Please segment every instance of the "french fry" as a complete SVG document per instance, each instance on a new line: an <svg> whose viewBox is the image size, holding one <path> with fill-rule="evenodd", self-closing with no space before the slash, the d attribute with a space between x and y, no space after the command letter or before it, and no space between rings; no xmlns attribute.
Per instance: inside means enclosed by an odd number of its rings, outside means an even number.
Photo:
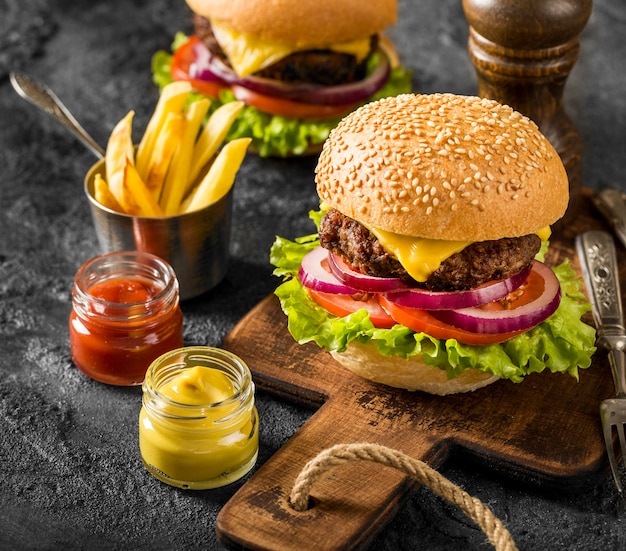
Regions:
<svg viewBox="0 0 626 551"><path fill-rule="evenodd" d="M112 193L108 185L100 173L96 173L94 181L94 197L96 201L106 208L123 214L124 210Z"/></svg>
<svg viewBox="0 0 626 551"><path fill-rule="evenodd" d="M152 150L164 124L168 113L172 112L176 113L182 111L192 89L191 84L186 81L174 81L163 88L158 100L157 105L144 133L137 150L136 161L137 170L142 178L146 178L148 165L150 160Z"/></svg>
<svg viewBox="0 0 626 551"><path fill-rule="evenodd" d="M124 179L123 183L124 189L124 198L129 214L150 217L155 217L162 216L163 212L152 196L150 192L142 180L136 168L129 159L124 168Z"/></svg>
<svg viewBox="0 0 626 551"><path fill-rule="evenodd" d="M186 213L203 208L208 205L216 201L228 193L234 182L237 173L245 156L251 138L240 138L231 141L226 144L219 153L205 176L195 190L188 202L186 202L183 212Z"/></svg>
<svg viewBox="0 0 626 551"><path fill-rule="evenodd" d="M245 104L239 101L225 103L221 106L212 114L202 130L194 148L190 174L190 183L195 182L201 171L215 154L225 138L234 121Z"/></svg>
<svg viewBox="0 0 626 551"><path fill-rule="evenodd" d="M183 134L185 126L185 116L181 113L168 113L164 122L163 127L156 140L146 172L145 183L153 198L158 202L161 196L163 186L170 162L178 144Z"/></svg>
<svg viewBox="0 0 626 551"><path fill-rule="evenodd" d="M123 191L124 167L128 159L134 159L134 152L132 138L132 121L135 113L131 110L125 117L116 124L109 138L106 149L105 156L105 162L106 180L111 192L120 205L124 206Z"/></svg>
<svg viewBox="0 0 626 551"><path fill-rule="evenodd" d="M217 109L200 131L210 106L210 99L188 102L192 88L188 82L176 81L164 88L144 134L135 150L132 139L132 123L135 111L130 111L115 127L108 142L105 157L105 176L98 174L94 182L94 197L107 208L131 215L150 217L171 216L201 208L217 200L230 190L250 142L249 138L238 139L226 144L218 154L218 149L225 140L228 132L243 106L242 102L230 102ZM198 180L202 180L195 188L191 189Z"/></svg>
<svg viewBox="0 0 626 551"><path fill-rule="evenodd" d="M173 215L178 213L182 200L190 185L189 174L194 146L201 125L211 104L209 99L201 99L190 104L185 115L186 125L183 136L173 157L166 177L160 201L160 205L165 215Z"/></svg>

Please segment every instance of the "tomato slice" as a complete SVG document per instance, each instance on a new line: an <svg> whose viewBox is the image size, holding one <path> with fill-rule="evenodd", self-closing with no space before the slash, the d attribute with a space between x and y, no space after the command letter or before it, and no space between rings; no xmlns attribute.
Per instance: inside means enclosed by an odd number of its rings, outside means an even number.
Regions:
<svg viewBox="0 0 626 551"><path fill-rule="evenodd" d="M188 81L196 91L213 98L217 98L220 91L227 88L228 85L191 78L189 74L189 68L191 64L195 59L194 46L199 40L198 36L192 35L188 40L175 50L173 54L170 69L172 77L176 80Z"/></svg>
<svg viewBox="0 0 626 551"><path fill-rule="evenodd" d="M561 290L558 280L550 268L543 263L535 262L531 272L525 283L519 288L502 299L485 305L454 310L433 311L432 315L438 319L459 328L478 333L498 333L531 329L551 316L558 307L561 299Z"/></svg>
<svg viewBox="0 0 626 551"><path fill-rule="evenodd" d="M505 333L476 333L457 328L451 325L439 320L426 311L410 307L400 306L387 300L383 296L379 296L379 304L396 322L409 328L418 333L422 332L439 339L455 339L461 343L471 345L487 345L500 343L525 332L524 330Z"/></svg>
<svg viewBox="0 0 626 551"><path fill-rule="evenodd" d="M480 308L486 310L499 311L507 309L513 310L537 300L545 292L545 279L538 274L536 270L531 270L525 282L519 287L501 299L481 306Z"/></svg>
<svg viewBox="0 0 626 551"><path fill-rule="evenodd" d="M192 35L186 42L176 49L173 55L170 69L172 76L175 80L189 81L195 90L210 97L217 98L220 91L224 89L230 88L237 99L266 113L289 118L298 119L326 120L340 118L349 112L355 109L358 103L339 105L320 105L303 103L276 97L267 96L238 85L229 86L225 84L196 79L189 76L189 67L195 58L194 45L200 40L196 35Z"/></svg>
<svg viewBox="0 0 626 551"><path fill-rule="evenodd" d="M369 297L365 300L359 300L350 295L344 295L322 292L307 288L306 291L315 302L330 313L338 317L343 317L363 309L367 310L373 325L378 328L390 328L396 325L396 321L381 307L375 295L365 295Z"/></svg>
<svg viewBox="0 0 626 551"><path fill-rule="evenodd" d="M314 119L323 120L339 118L351 111L355 109L358 103L341 105L308 104L280 98L263 95L257 92L248 89L242 86L232 84L231 89L236 98L241 101L256 108L260 111L274 115L297 119Z"/></svg>

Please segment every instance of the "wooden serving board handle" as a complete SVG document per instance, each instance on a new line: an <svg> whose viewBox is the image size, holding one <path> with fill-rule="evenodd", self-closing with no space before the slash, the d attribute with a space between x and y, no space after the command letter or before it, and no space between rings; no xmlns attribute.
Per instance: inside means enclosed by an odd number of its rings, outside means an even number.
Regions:
<svg viewBox="0 0 626 551"><path fill-rule="evenodd" d="M281 550L308 549L314 543L316 549L354 549L366 544L393 513L414 485L406 476L392 469L367 462L357 462L334 469L315 483L311 495L316 505L308 511L298 512L291 508L288 499L295 480L305 464L319 453L336 444L374 442L392 447L436 466L449 454L435 432L414 429L420 425L432 422L421 417L419 411L399 396L407 393L363 381L344 369L312 343L301 347L282 329L278 329L280 335L286 335L268 344L268 328L284 328L286 321L275 296L269 296L252 310L229 336L224 346L247 359L254 350L259 361L248 360L258 387L298 403L319 407L312 417L237 493L221 511L217 523L217 533L227 547Z"/></svg>

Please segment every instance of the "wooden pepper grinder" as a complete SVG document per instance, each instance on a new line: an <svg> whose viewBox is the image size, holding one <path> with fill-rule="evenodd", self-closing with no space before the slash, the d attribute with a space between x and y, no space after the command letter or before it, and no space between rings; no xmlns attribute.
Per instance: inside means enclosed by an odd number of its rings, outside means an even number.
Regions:
<svg viewBox="0 0 626 551"><path fill-rule="evenodd" d="M470 26L468 49L478 77L478 95L507 104L532 119L559 153L567 172L570 185L570 202L568 211L562 221L566 222L577 209L580 196L582 143L579 134L564 110L563 95L566 80L578 57L580 36L591 13L592 0L463 0L463 8Z"/></svg>

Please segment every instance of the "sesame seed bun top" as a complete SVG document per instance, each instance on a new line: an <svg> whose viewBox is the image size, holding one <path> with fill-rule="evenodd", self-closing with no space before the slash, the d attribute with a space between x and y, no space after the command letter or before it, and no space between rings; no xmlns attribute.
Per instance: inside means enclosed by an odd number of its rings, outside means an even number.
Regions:
<svg viewBox="0 0 626 551"><path fill-rule="evenodd" d="M492 100L451 94L416 95L406 94L367 104L347 116L333 130L325 143L316 168L317 192L325 204L369 226L405 235L435 239L481 241L526 235L552 224L564 215L569 199L569 188L567 174L558 154L532 121L509 107Z"/></svg>
<svg viewBox="0 0 626 551"><path fill-rule="evenodd" d="M378 33L396 22L397 16L397 0L369 0L365 2L358 0L275 0L271 2L264 0L186 0L190 8L196 13L210 19L215 19L239 32L243 32L259 38L264 41L301 47L319 47L330 44L362 39Z"/></svg>

